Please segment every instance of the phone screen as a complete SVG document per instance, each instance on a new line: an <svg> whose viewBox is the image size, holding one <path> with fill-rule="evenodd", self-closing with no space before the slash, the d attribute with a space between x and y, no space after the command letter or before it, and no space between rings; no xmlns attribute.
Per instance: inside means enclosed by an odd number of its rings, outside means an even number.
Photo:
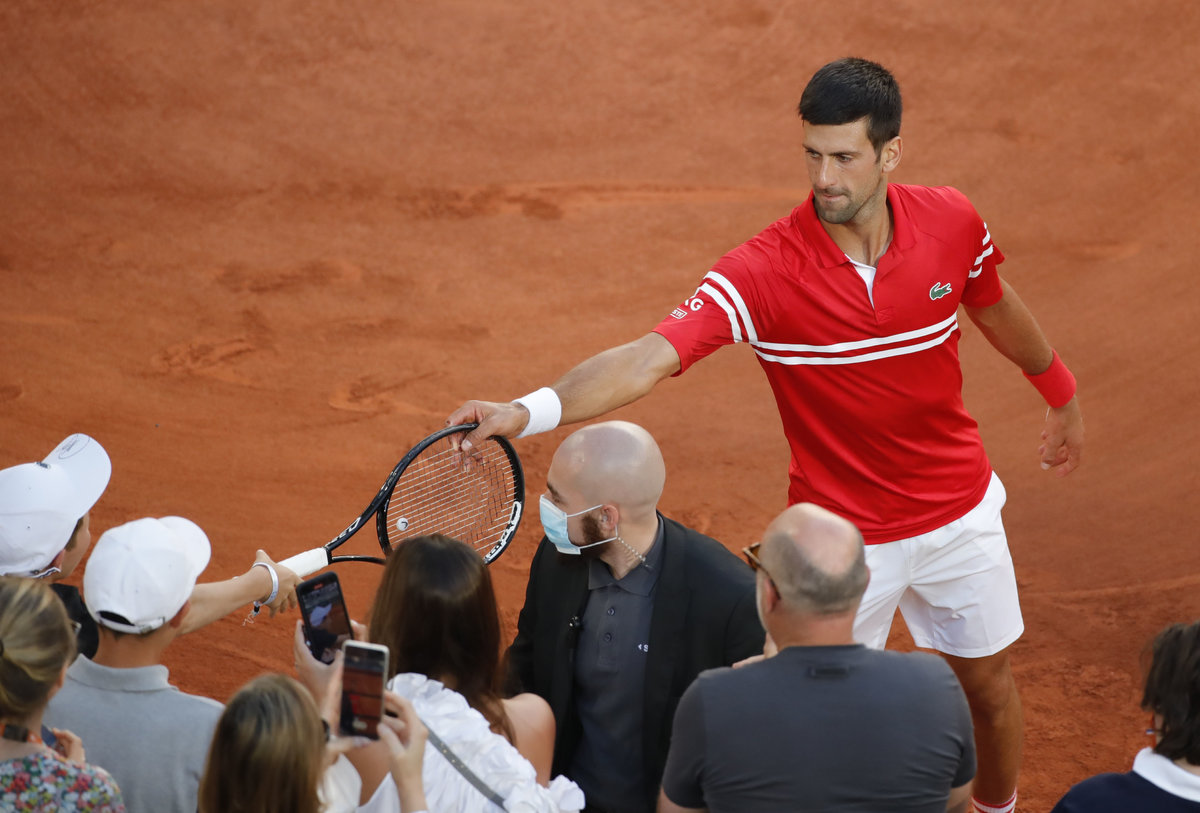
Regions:
<svg viewBox="0 0 1200 813"><path fill-rule="evenodd" d="M347 611L336 574L331 572L322 574L299 585L297 591L308 646L314 657L324 663L331 663L344 642L353 636Z"/></svg>
<svg viewBox="0 0 1200 813"><path fill-rule="evenodd" d="M386 647L372 644L362 644L349 640L344 645L343 687L341 704L340 731L345 736L362 736L374 739L378 738L377 728L383 712L383 697L388 661L388 651Z"/></svg>
<svg viewBox="0 0 1200 813"><path fill-rule="evenodd" d="M52 729L42 724L40 735L44 744L53 749L57 744L57 738Z"/></svg>

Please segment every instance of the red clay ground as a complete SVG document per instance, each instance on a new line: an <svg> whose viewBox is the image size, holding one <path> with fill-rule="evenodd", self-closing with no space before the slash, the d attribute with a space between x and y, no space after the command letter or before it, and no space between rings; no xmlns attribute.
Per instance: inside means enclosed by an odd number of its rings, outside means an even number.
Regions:
<svg viewBox="0 0 1200 813"><path fill-rule="evenodd" d="M356 514L398 455L467 397L511 398L551 381L584 355L641 334L690 292L713 259L795 205L806 191L793 106L810 72L838 55L867 55L892 67L906 92L905 157L896 181L959 186L974 200L1009 259L1003 268L1080 378L1090 440L1083 469L1064 482L1045 477L1034 461L1042 410L1037 394L969 328L963 350L968 399L1011 497L1006 514L1029 626L1014 655L1028 719L1022 808L1044 810L1073 782L1100 770L1124 770L1145 740L1138 700L1140 648L1163 624L1200 615L1197 531L1197 301L1191 281L1200 183L1194 157L1200 7L1183 0L1140 6L1015 0L987 13L953 2L836 3L665 2L401 4L355 2L65 3L8 0L0 13L0 465L38 458L72 430L95 434L116 462L111 486L93 514L96 531L139 516L178 513L197 520L215 542L210 579L240 573L259 545L282 557L326 540ZM727 350L623 413L658 436L670 469L665 511L739 548L784 505L786 452L768 390L749 352ZM168 660L180 687L223 699L258 671L290 668L290 618L244 627L231 617L176 645ZM530 520L494 570L507 623L514 621L538 524ZM519 444L535 496L562 430ZM364 616L377 573L370 565L341 568L353 613Z"/></svg>

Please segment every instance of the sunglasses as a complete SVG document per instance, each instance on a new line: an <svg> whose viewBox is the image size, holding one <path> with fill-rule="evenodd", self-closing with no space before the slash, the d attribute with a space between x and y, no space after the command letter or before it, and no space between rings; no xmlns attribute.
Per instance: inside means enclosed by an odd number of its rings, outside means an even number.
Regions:
<svg viewBox="0 0 1200 813"><path fill-rule="evenodd" d="M761 546L762 542L757 542L742 549L742 553L752 570L756 571L762 569L762 564L757 555L757 553Z"/></svg>

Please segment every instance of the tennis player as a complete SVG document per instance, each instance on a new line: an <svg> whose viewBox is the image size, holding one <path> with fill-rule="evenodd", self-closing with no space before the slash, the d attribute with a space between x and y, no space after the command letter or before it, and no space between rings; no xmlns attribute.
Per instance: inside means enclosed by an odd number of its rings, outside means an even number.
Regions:
<svg viewBox="0 0 1200 813"><path fill-rule="evenodd" d="M1038 452L1042 468L1064 476L1079 466L1084 432L1074 379L1012 287L997 272L1004 257L972 204L958 190L891 184L887 179L901 162L901 95L893 75L876 63L847 57L822 67L809 81L800 101L804 157L813 191L802 205L717 261L693 293L648 335L585 360L555 383L509 403L469 401L451 414L447 423L480 422L463 441L464 449L492 434L520 437L604 414L648 394L661 379L679 374L724 344L749 342L772 386L791 451L789 503L813 502L853 522L865 536L872 579L854 626L856 640L882 648L898 606L918 646L941 652L959 677L971 705L979 762L974 805L985 813L1014 810L1022 740L1021 707L1009 660L1009 646L1024 632L1014 573L1001 518L1006 492L990 466L975 423L963 405L958 350L960 305L992 345L1020 368L1049 403Z"/></svg>

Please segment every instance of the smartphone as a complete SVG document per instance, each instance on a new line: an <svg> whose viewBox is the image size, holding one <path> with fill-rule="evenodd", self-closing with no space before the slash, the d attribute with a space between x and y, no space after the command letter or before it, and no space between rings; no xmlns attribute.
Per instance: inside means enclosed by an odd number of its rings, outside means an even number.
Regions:
<svg viewBox="0 0 1200 813"><path fill-rule="evenodd" d="M44 744L52 749L56 747L58 738L54 733L52 729L45 725L42 725L40 735Z"/></svg>
<svg viewBox="0 0 1200 813"><path fill-rule="evenodd" d="M328 571L299 584L296 591L303 622L306 643L314 657L324 663L331 663L344 642L352 637L351 625L336 572Z"/></svg>
<svg viewBox="0 0 1200 813"><path fill-rule="evenodd" d="M389 649L385 646L348 640L341 646L344 654L340 726L340 733L344 736L360 736L378 740L377 727L384 711L383 696L389 661Z"/></svg>

